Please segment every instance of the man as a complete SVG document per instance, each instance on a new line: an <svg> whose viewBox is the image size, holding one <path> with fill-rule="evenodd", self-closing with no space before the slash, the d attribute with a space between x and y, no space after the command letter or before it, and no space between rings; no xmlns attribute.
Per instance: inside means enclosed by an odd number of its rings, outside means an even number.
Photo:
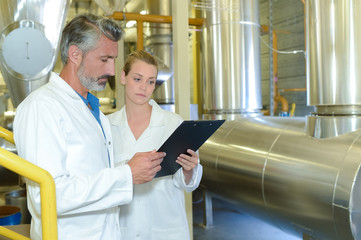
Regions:
<svg viewBox="0 0 361 240"><path fill-rule="evenodd" d="M87 14L75 17L63 30L60 49L62 62L64 66L59 76L53 72L49 82L31 94L18 106L14 123L14 137L19 156L50 172L54 179L56 187L57 213L58 217L58 238L67 240L76 239L119 239L118 210L118 205L129 203L132 199L133 185L150 181L160 169L160 165L165 153L148 152L136 154L127 165L114 168L112 139L108 120L99 110L99 100L88 91L93 90L99 91L104 89L107 79L115 74L115 66L114 62L118 52L117 41L121 38L122 31L117 23L109 19ZM31 239L42 239L40 201L40 190L38 184L27 179L28 205L32 217L31 228Z"/></svg>

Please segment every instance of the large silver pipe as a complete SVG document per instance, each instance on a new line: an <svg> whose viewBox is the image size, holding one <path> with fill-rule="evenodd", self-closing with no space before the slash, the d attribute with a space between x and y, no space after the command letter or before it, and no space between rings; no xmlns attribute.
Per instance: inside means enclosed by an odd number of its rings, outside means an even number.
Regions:
<svg viewBox="0 0 361 240"><path fill-rule="evenodd" d="M361 187L360 168L361 164L360 151L361 145L360 98L358 94L361 84L359 78L360 65L358 60L360 53L357 44L360 40L359 19L356 13L361 10L361 2L348 0L323 1L319 0L306 1L306 17L308 104L316 107L316 112L306 118L245 117L226 122L200 149L200 159L204 168L202 183L213 194L239 205L245 211L263 219L287 232L297 235L308 234L312 239L333 240L361 239L361 213L360 209Z"/></svg>
<svg viewBox="0 0 361 240"><path fill-rule="evenodd" d="M150 50L155 56L157 56L162 65L164 65L169 68L172 73L173 69L173 49L172 32L172 28L170 24L158 24L150 23L150 34L147 38L146 44L146 48ZM172 75L168 80L163 82L154 92L154 98L158 103L163 104L174 104L175 99L174 84L174 79ZM147 0L146 5L149 14L171 16L171 8L172 10L171 0Z"/></svg>
<svg viewBox="0 0 361 240"><path fill-rule="evenodd" d="M361 15L357 13L361 11L361 2L350 0L335 0L331 1L306 1L306 20L307 18L306 46L308 55L307 59L308 101L308 105L315 106L320 106L361 105L361 94L359 94L361 87L361 83L360 79L361 73Z"/></svg>
<svg viewBox="0 0 361 240"><path fill-rule="evenodd" d="M361 42L361 17L358 13L361 9L361 1L344 0L322 1L317 1L306 1L306 24L307 29L306 34L307 62L307 104L316 108L316 112L307 118L308 124L308 132L313 136L319 138L331 137L346 133L358 129L361 124L361 95L359 94L361 90L361 47L359 43Z"/></svg>
<svg viewBox="0 0 361 240"><path fill-rule="evenodd" d="M205 171L201 182L210 191L222 198L235 203L245 211L267 221L285 231L300 236L305 232L316 239L335 240L361 239L361 185L360 166L361 130L340 136L321 140L309 137L305 132L305 118L249 117L226 122L221 127L200 149L200 158Z"/></svg>
<svg viewBox="0 0 361 240"><path fill-rule="evenodd" d="M315 106L316 112L307 118L309 131L312 136L319 138L331 137L346 133L358 129L361 124L361 118L359 118L361 111L361 83L360 79L361 73L361 28L361 15L356 13L361 12L361 1L345 0L321 1L312 0L314 1L306 1L306 19L307 77L308 105Z"/></svg>
<svg viewBox="0 0 361 240"><path fill-rule="evenodd" d="M234 0L230 1L208 0L203 0L201 6L204 10L205 26L203 32L204 60L205 64L204 83L204 114L238 114L259 112L262 107L261 94L260 43L259 4L258 0Z"/></svg>
<svg viewBox="0 0 361 240"><path fill-rule="evenodd" d="M1 35L0 42L0 67L13 103L15 107L32 91L48 81L49 73L52 69L56 60L61 31L66 19L66 15L70 0L61 0L57 1L49 0L29 0L25 1L19 0L7 0L2 2L0 10L0 31Z"/></svg>

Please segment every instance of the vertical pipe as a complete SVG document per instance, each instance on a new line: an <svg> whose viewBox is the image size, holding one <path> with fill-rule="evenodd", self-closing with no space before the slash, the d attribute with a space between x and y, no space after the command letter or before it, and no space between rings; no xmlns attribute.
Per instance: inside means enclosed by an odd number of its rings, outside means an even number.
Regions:
<svg viewBox="0 0 361 240"><path fill-rule="evenodd" d="M361 89L361 83L360 79L361 73L361 35L360 21L361 23L361 15L357 13L361 12L361 2L350 0L335 0L331 1L311 0L306 2L306 17L308 30L306 34L307 64L307 89L308 93L307 100L308 105L323 109L319 113L323 112L329 113L329 108L332 107L331 113L335 114L340 113L340 110L335 110L335 106L343 106L343 114L346 106L352 106L359 108L361 104L361 96L359 93ZM360 109L356 113L361 114Z"/></svg>
<svg viewBox="0 0 361 240"><path fill-rule="evenodd" d="M136 49L139 50L143 50L144 47L143 28L144 30L143 25L143 21L141 20L137 20L137 38Z"/></svg>
<svg viewBox="0 0 361 240"><path fill-rule="evenodd" d="M204 60L205 66L204 91L204 113L209 115L220 114L237 114L258 113L262 107L261 97L260 56L260 51L259 36L260 32L259 15L259 4L258 0L237 0L227 1L212 0L208 1L204 1L204 11L205 27L203 31Z"/></svg>
<svg viewBox="0 0 361 240"><path fill-rule="evenodd" d="M307 126L308 134L314 137L323 138L337 136L360 128L361 124L361 83L361 43L361 27L360 29L361 15L357 13L361 11L361 2L350 0L336 0L330 1L310 0L306 2L306 45L307 59L306 63L307 71L307 104L310 106L315 106L316 111L312 115L307 117Z"/></svg>
<svg viewBox="0 0 361 240"><path fill-rule="evenodd" d="M269 97L269 109L270 116L273 116L275 111L274 100L275 95L274 90L274 74L273 67L274 63L273 54L273 49L269 49L269 78L270 76L269 85L269 92L270 96ZM269 0L269 46L273 46L273 33L272 22L273 20L272 15L273 5L272 0Z"/></svg>
<svg viewBox="0 0 361 240"><path fill-rule="evenodd" d="M168 68L173 70L173 50L172 29L171 25L167 24L150 24L150 35L146 42L146 47L165 64ZM160 104L174 104L175 100L174 91L174 79L173 77L163 83L154 93L154 99ZM172 0L147 0L146 5L149 14L155 14L160 15L169 16L173 15L171 11L172 7Z"/></svg>

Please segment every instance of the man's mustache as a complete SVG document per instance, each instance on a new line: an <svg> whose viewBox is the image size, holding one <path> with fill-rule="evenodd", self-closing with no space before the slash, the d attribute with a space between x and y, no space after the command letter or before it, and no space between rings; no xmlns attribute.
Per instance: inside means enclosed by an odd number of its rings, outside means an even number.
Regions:
<svg viewBox="0 0 361 240"><path fill-rule="evenodd" d="M106 78L108 81L111 76L112 78L112 75L103 75L99 77L98 76L98 80Z"/></svg>

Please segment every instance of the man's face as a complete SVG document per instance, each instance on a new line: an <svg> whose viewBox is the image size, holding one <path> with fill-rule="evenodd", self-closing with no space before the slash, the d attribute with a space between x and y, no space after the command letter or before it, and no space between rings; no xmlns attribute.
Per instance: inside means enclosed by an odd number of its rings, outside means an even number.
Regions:
<svg viewBox="0 0 361 240"><path fill-rule="evenodd" d="M112 41L103 35L99 40L95 48L87 53L86 55L83 55L82 61L77 73L78 73L78 77L84 87L91 91L91 90L100 91L104 89L107 81L109 77L115 75L115 59L118 53L118 46L117 42Z"/></svg>

